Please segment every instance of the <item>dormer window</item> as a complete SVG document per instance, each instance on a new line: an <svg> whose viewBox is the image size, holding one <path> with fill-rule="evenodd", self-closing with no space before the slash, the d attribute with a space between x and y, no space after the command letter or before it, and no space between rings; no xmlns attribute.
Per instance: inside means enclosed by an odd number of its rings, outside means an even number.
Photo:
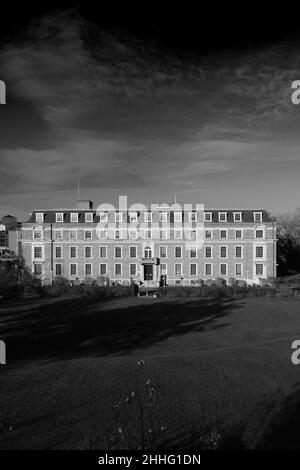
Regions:
<svg viewBox="0 0 300 470"><path fill-rule="evenodd" d="M219 215L219 222L227 222L227 213L225 212L220 212Z"/></svg>
<svg viewBox="0 0 300 470"><path fill-rule="evenodd" d="M36 222L39 223L43 223L44 221L44 213L36 213Z"/></svg>
<svg viewBox="0 0 300 470"><path fill-rule="evenodd" d="M71 213L71 217L70 219L72 223L77 223L78 221L78 213Z"/></svg>
<svg viewBox="0 0 300 470"><path fill-rule="evenodd" d="M254 212L254 222L259 223L263 222L262 221L262 212Z"/></svg>
<svg viewBox="0 0 300 470"><path fill-rule="evenodd" d="M182 213L180 212L174 212L174 222L182 222Z"/></svg>
<svg viewBox="0 0 300 470"><path fill-rule="evenodd" d="M108 221L108 213L106 212L100 212L100 222L103 223L107 223Z"/></svg>
<svg viewBox="0 0 300 470"><path fill-rule="evenodd" d="M234 222L242 222L242 213L240 212L234 212Z"/></svg>
<svg viewBox="0 0 300 470"><path fill-rule="evenodd" d="M208 212L207 211L204 215L204 221L207 222L212 222L212 213Z"/></svg>
<svg viewBox="0 0 300 470"><path fill-rule="evenodd" d="M137 214L136 212L133 212L129 213L129 219L130 223L136 223L137 221Z"/></svg>
<svg viewBox="0 0 300 470"><path fill-rule="evenodd" d="M89 212L90 213L85 213L85 222L93 222L93 213Z"/></svg>
<svg viewBox="0 0 300 470"><path fill-rule="evenodd" d="M64 214L62 213L56 213L56 222L59 223L63 222L64 220Z"/></svg>

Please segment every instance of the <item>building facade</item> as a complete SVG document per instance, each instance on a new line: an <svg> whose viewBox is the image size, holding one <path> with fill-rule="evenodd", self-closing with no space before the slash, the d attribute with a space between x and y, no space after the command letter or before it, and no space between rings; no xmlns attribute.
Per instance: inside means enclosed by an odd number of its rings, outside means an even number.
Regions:
<svg viewBox="0 0 300 470"><path fill-rule="evenodd" d="M22 254L29 270L34 274L41 277L44 283L51 283L56 276L62 276L76 282L81 282L88 278L101 280L106 279L115 283L128 284L133 281L157 285L162 281L170 285L197 285L201 280L208 282L223 277L228 283L232 278L252 284L258 283L260 278L276 277L276 226L264 209L211 209L195 204L190 204L188 208L182 208L178 205L159 205L141 210L110 210L96 211L90 201L78 201L76 209L34 210L28 221L22 224L22 235L21 240Z"/></svg>

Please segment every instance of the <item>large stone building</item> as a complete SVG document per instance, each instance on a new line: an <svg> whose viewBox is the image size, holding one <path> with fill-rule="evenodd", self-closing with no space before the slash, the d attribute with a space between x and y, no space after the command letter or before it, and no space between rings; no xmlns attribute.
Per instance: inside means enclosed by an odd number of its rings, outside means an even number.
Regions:
<svg viewBox="0 0 300 470"><path fill-rule="evenodd" d="M103 280L108 277L111 282L127 284L133 280L156 284L163 280L170 284L196 285L201 280L205 281L223 278L228 282L232 278L258 284L260 278L276 277L276 227L266 211L262 209L211 209L195 204L182 208L178 205L158 205L139 210L130 209L126 210L94 210L91 201L78 201L76 209L34 210L31 214L28 221L22 224L22 254L29 269L46 283L50 282L57 276L63 276L75 282L80 282L88 278Z"/></svg>

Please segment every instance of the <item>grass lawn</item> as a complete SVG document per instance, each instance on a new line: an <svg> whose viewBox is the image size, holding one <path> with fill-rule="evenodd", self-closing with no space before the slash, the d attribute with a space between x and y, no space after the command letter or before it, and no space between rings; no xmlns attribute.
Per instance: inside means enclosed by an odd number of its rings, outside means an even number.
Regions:
<svg viewBox="0 0 300 470"><path fill-rule="evenodd" d="M279 389L287 391L300 380L300 368L291 364L291 344L294 339L300 339L300 299L248 298L227 301L194 299L119 298L110 300L48 300L0 305L0 339L6 340L8 365L0 366L0 449L56 449L105 448L109 439L118 434L118 427L126 434L126 426L133 429L140 417L137 405L144 382L150 380L156 395L156 425L166 427L170 436L193 425L197 427L220 419L222 423L236 424L243 420L263 396L268 397ZM136 395L129 404L125 401L133 391ZM140 369L136 363L142 359L146 364ZM1 419L9 425L1 425ZM145 427L149 426L146 418Z"/></svg>

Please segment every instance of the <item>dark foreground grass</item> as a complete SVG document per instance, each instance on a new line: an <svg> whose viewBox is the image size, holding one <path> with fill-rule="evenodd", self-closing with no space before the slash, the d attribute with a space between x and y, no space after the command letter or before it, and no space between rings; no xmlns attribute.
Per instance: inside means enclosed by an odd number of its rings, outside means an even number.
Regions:
<svg viewBox="0 0 300 470"><path fill-rule="evenodd" d="M141 390L149 380L154 389L155 405L151 409L156 416L154 424L146 415L144 426L147 434L149 426L164 430L163 439L171 446L182 439L181 432L194 439L200 429L210 426L222 433L244 420L262 397L268 397L279 389L287 391L300 380L300 367L293 366L290 359L292 340L300 338L300 299L249 298L225 301L220 300L180 299L121 298L113 300L55 300L9 304L0 307L0 338L6 340L8 365L0 367L0 448L62 449L71 448L106 448L116 442L117 436L120 447L138 448L141 444L140 421L140 399L144 400ZM136 365L141 358L145 363L143 367Z"/></svg>

